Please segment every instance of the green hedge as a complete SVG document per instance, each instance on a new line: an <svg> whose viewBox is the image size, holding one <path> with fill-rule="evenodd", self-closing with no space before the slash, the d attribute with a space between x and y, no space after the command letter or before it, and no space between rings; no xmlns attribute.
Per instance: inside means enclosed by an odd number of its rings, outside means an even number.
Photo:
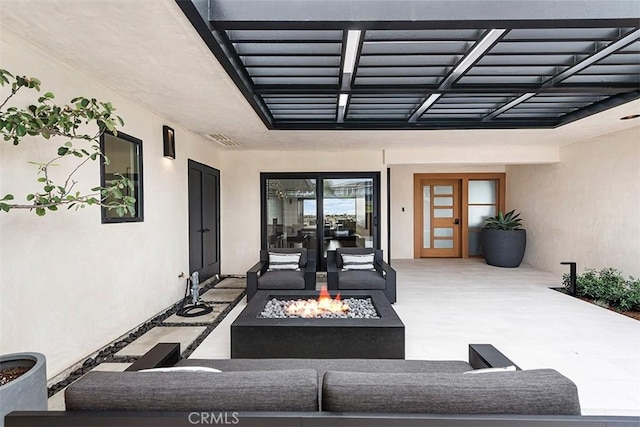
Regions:
<svg viewBox="0 0 640 427"><path fill-rule="evenodd" d="M632 277L625 279L619 270L612 268L604 268L599 271L592 269L586 269L583 274L578 275L576 281L576 292L578 296L582 296L594 299L596 303L618 309L624 311L640 311L640 279L636 279ZM570 283L570 278L569 274L563 274L563 284L566 289L569 289Z"/></svg>

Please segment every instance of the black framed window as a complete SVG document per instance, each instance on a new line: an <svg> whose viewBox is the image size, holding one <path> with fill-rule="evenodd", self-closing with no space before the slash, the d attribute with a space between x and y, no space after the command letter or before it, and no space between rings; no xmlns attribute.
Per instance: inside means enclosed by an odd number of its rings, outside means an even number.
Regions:
<svg viewBox="0 0 640 427"><path fill-rule="evenodd" d="M132 196L136 199L134 214L126 212L123 216L119 216L115 209L102 208L102 223L143 222L143 169L142 140L121 132L115 134L104 132L100 140L100 149L109 161L101 162L101 186L107 186L120 175L129 178L133 184L133 190L126 188L122 189L124 195Z"/></svg>
<svg viewBox="0 0 640 427"><path fill-rule="evenodd" d="M261 232L263 249L293 247L302 247L317 251L317 264L322 271L326 268L326 252L341 247L361 247L380 248L380 231L378 223L380 200L380 172L327 172L323 173L261 173L261 208L262 225Z"/></svg>

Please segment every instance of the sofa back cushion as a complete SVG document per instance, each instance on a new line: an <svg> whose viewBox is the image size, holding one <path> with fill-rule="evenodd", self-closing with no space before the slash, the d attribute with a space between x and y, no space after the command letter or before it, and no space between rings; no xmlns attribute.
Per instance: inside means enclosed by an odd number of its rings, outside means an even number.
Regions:
<svg viewBox="0 0 640 427"><path fill-rule="evenodd" d="M323 377L321 410L325 411L338 412L430 413L437 414L506 414L529 415L580 415L580 410L577 389L574 383L553 369L491 373L480 375L465 375L458 373L442 373L422 374L345 372L327 371Z"/></svg>
<svg viewBox="0 0 640 427"><path fill-rule="evenodd" d="M212 373L207 372L90 372L68 387L65 393L66 410L120 411L318 411L318 381L316 371L311 369L306 370L229 372Z"/></svg>

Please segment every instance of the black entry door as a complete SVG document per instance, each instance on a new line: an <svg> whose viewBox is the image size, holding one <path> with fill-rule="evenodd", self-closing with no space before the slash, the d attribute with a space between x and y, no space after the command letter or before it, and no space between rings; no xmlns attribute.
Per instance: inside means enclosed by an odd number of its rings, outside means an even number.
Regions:
<svg viewBox="0 0 640 427"><path fill-rule="evenodd" d="M191 160L188 160L189 222L189 272L198 271L201 282L220 272L220 209L219 184L220 174L218 170Z"/></svg>

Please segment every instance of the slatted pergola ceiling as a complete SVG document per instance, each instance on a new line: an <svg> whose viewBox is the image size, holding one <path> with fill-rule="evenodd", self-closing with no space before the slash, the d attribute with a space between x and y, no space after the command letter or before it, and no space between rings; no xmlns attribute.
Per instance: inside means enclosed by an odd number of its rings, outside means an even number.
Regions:
<svg viewBox="0 0 640 427"><path fill-rule="evenodd" d="M473 6L472 2L406 1L397 2L397 8L408 7L405 18L401 11L393 10L396 17L388 18L389 7L374 1L319 2L310 0L274 1L211 0L205 8L203 1L176 0L199 33L269 129L463 129L486 128L554 128L640 97L640 7L625 16L623 7L635 2L569 2L590 10L565 11L566 16L544 19L547 13L539 11L528 19L540 2L501 2L504 19L481 19L487 7L500 7L500 2L491 1L479 2L484 9L461 11L457 9ZM417 6L432 7L437 3L443 5L436 14L429 8L417 11ZM521 19L513 19L518 13L518 3L522 9ZM341 15L337 6L345 6Z"/></svg>

